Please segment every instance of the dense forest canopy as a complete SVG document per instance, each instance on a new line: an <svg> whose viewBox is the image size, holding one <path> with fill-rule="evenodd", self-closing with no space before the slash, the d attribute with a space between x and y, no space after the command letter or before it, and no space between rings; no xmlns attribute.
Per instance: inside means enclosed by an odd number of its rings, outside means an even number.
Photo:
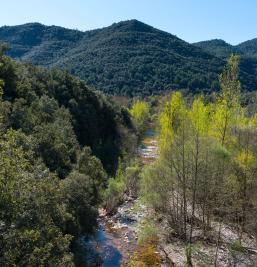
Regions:
<svg viewBox="0 0 257 267"><path fill-rule="evenodd" d="M0 144L0 236L1 240L0 249L0 260L1 266L72 266L80 260L75 251L77 237L83 234L92 232L97 225L97 209L102 200L102 192L107 185L108 174L115 173L119 157L124 159L133 149L133 145L136 140L128 111L118 106L102 95L89 89L85 83L65 72L55 70L49 71L45 69L19 63L4 55L4 48L0 49Z"/></svg>
<svg viewBox="0 0 257 267"><path fill-rule="evenodd" d="M73 160L75 151L78 146L89 146L94 154L100 158L106 170L109 172L114 170L118 158L121 154L123 145L122 138L126 131L133 128L128 113L125 109L121 108L101 94L93 91L83 82L67 73L57 70L48 71L42 68L37 68L32 65L26 65L15 62L4 56L0 76L4 81L3 91L4 90L3 98L11 103L10 119L9 124L15 129L20 129L27 134L39 134L36 138L38 142L42 137L42 144L38 144L44 151L46 160L48 157L47 153L52 153L55 151L46 151L49 144L44 142L50 142L49 136L52 136L53 142L67 142L66 147L68 150L65 156L69 155L69 159L58 162L50 162L48 167L59 168L64 164L64 173L69 170ZM63 128L58 129L58 125L61 120L67 128L67 132L61 141ZM44 137L40 136L40 131L44 133ZM56 154L56 160L59 158Z"/></svg>
<svg viewBox="0 0 257 267"><path fill-rule="evenodd" d="M33 23L11 27L5 26L0 28L0 40L10 44L9 55L17 59L44 66L60 67L78 76L94 87L109 94L130 96L159 94L160 92L178 89L185 89L194 92L215 90L219 89L218 76L225 64L225 60L231 52L235 52L239 49L250 58L246 63L242 60L240 75L242 83L242 88L251 91L256 89L256 60L252 58L256 44L252 41L247 44L242 44L235 48L229 45L222 43L220 48L213 54L213 45L207 50L205 45L198 44L192 45L171 34L156 29L136 20L131 20L113 24L106 28L84 32L53 26L45 26L38 23Z"/></svg>

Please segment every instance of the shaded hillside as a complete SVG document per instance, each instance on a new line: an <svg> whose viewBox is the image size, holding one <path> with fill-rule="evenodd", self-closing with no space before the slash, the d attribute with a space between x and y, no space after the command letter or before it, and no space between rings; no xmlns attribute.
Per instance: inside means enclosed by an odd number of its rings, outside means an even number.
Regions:
<svg viewBox="0 0 257 267"><path fill-rule="evenodd" d="M208 41L192 45L171 34L159 30L136 20L130 20L111 25L105 28L84 32L53 26L45 26L38 23L33 23L17 26L0 28L0 40L9 43L10 47L9 53L12 57L44 66L59 67L63 68L85 80L88 84L107 93L117 95L145 95L156 94L164 91L178 89L187 89L194 91L214 90L218 89L217 77L225 63L224 59L232 52L236 53L237 49L221 40ZM251 90L257 89L255 71L244 63L241 72L242 85L244 89Z"/></svg>
<svg viewBox="0 0 257 267"><path fill-rule="evenodd" d="M98 208L103 199L103 194L108 182L108 174L114 174L119 160L124 154L128 157L135 136L128 112L113 103L103 95L93 91L82 81L66 72L42 68L17 62L4 55L4 50L0 45L0 196L0 236L1 240L0 251L0 266L70 266L83 266L78 239L84 235L92 234L98 225ZM91 252L84 252L84 257Z"/></svg>
<svg viewBox="0 0 257 267"><path fill-rule="evenodd" d="M88 81L88 83L104 89L107 92L113 94L119 93L120 94L136 95L157 93L161 91L177 88L189 88L193 90L198 88L202 89L211 87L213 82L216 78L216 70L221 67L220 61L172 35L158 30L137 21L129 21L116 24L98 31L93 32L89 39L86 38L80 47L70 52L67 57L61 58L57 65L61 64L62 67L69 66L70 70L84 79ZM77 64L79 58L82 64Z"/></svg>
<svg viewBox="0 0 257 267"><path fill-rule="evenodd" d="M119 157L130 145L126 134L132 127L128 112L110 101L103 95L93 91L81 80L65 72L57 70L49 70L31 65L18 63L11 60L7 57L3 57L3 65L0 71L0 80L4 81L3 89L4 93L3 97L11 103L10 125L15 129L20 129L26 134L30 134L38 131L44 133L43 137L40 135L35 138L43 141L39 148L40 154L51 171L58 171L61 176L66 176L71 169L76 154L75 149L76 145L80 147L89 146L94 154L102 161L103 165L108 172L114 172ZM72 124L72 128L66 133L62 131L62 127L48 125L55 120L57 116L66 116ZM65 140L65 145L60 144ZM55 143L58 139L60 143ZM57 118L58 122L62 120ZM128 146L125 145L125 139ZM48 142L54 142L50 144Z"/></svg>
<svg viewBox="0 0 257 267"><path fill-rule="evenodd" d="M217 73L222 69L223 62L198 48L183 41L175 36L159 30L135 20L131 20L114 24L109 27L84 33L53 26L48 27L37 23L11 27L0 27L0 40L9 43L11 48L9 53L12 57L38 64L45 66L57 66L66 69L84 79L89 84L108 93L130 95L144 95L177 88L181 89L188 88L192 90L212 88L216 88Z"/></svg>

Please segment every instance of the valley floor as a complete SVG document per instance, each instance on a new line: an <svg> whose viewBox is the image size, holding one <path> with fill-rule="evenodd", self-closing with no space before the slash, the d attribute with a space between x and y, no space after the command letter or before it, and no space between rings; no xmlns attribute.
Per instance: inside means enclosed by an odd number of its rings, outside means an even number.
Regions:
<svg viewBox="0 0 257 267"><path fill-rule="evenodd" d="M99 228L94 239L84 239L85 245L88 250L89 254L94 256L89 258L90 266L115 267L127 265L137 248L138 233L141 225L151 212L148 208L141 203L139 199L135 198L127 197L124 202L118 208L116 214L107 217L105 209L99 209ZM244 234L242 238L242 249L235 247L238 236L236 231L233 227L226 224L213 221L212 226L207 235L203 234L202 230L195 228L193 232L193 265L201 267L214 266L214 261L216 250L216 243L219 230L220 232L220 242L216 266L219 267L228 267L232 266L243 267L252 267L257 266L257 238ZM167 228L163 220L159 225L159 239L157 248L155 252L161 260L160 267L166 267L173 266L178 267L182 267L186 266L185 242L174 235L167 240L167 233L171 230ZM157 156L157 142L154 137L154 133L149 130L138 150L139 156L141 160L144 164L148 164L154 161ZM198 215L196 213L196 220Z"/></svg>
<svg viewBox="0 0 257 267"><path fill-rule="evenodd" d="M124 202L119 206L114 214L109 217L104 209L99 209L99 227L94 237L85 237L81 239L81 242L89 256L86 260L90 266L115 267L127 265L131 257L132 257L137 246L138 232L141 225L146 217L148 212L146 206L143 205L138 198L128 197L127 195ZM154 161L157 156L157 142L154 137L154 131L148 129L138 149L138 156L140 161L144 164L148 164Z"/></svg>

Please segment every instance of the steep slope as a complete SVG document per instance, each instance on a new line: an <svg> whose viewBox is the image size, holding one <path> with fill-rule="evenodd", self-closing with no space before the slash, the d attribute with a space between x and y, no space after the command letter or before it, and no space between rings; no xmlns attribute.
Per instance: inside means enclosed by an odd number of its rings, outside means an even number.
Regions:
<svg viewBox="0 0 257 267"><path fill-rule="evenodd" d="M13 27L0 27L0 40L10 44L9 56L43 66L60 67L83 79L90 85L109 94L132 95L149 95L175 89L188 89L192 91L214 90L218 89L217 77L224 65L224 57L218 58L217 53L211 54L209 50L188 43L171 34L159 30L136 20L131 20L113 24L108 27L96 30L84 32L53 26L46 26L36 23L27 24ZM257 78L250 73L246 73L244 69L241 73L244 88L250 90L257 89L252 87Z"/></svg>
<svg viewBox="0 0 257 267"><path fill-rule="evenodd" d="M117 105L113 101L102 94L94 91L87 86L85 82L65 72L58 70L48 70L44 68L36 67L30 64L24 64L16 62L5 56L1 56L1 49L0 52L0 81L4 80L3 93L4 99L12 103L10 119L10 126L15 129L20 129L27 134L30 134L33 128L38 127L38 121L43 120L45 128L42 138L45 143L42 146L42 151L48 150L50 146L48 142L61 139L68 143L63 146L53 146L57 150L45 155L46 160L50 161L48 166L55 170L53 166L58 167L65 166L63 173L67 172L68 168L73 163L67 164L70 153L71 163L74 157L73 149L69 148L71 142L68 134L64 136L60 134L50 133L51 127L46 124L52 121L51 116L55 117L53 106L65 108L70 115L67 116L71 122L76 136L74 138L80 147L89 146L95 156L100 159L105 169L110 173L114 172L119 158L124 151L129 154L128 150L133 149L133 143L129 141L134 135L133 127L127 110ZM59 154L64 155L60 163L57 164ZM59 113L65 116L65 112L60 109ZM60 128L60 132L64 135L66 133ZM36 140L41 140L38 136Z"/></svg>

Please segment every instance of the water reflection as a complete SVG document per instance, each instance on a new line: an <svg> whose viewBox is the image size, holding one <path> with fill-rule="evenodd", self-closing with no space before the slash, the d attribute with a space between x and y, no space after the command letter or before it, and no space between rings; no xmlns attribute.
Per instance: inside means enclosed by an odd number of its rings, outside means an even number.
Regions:
<svg viewBox="0 0 257 267"><path fill-rule="evenodd" d="M99 225L99 227L95 234L95 236L87 237L83 237L81 240L81 244L84 248L86 253L85 252L86 257L85 261L86 261L88 266L97 267L101 266L102 267L119 267L122 259L122 256L118 249L111 244L111 241L113 237L109 233L105 231L102 225Z"/></svg>
<svg viewBox="0 0 257 267"><path fill-rule="evenodd" d="M130 256L133 252L136 246L137 241L135 228L137 224L145 214L145 208L141 205L137 206L141 208L135 210L134 207L138 200L134 199L132 200L127 200L118 208L117 213L108 219L99 220L99 225L98 229L94 235L89 237L83 237L79 240L84 252L86 262L85 266L94 267L119 267L122 263L127 262ZM141 144L138 149L139 155L143 163L147 164L152 162L156 159L157 153L157 142L154 137L156 133L150 129L146 131L146 132Z"/></svg>

